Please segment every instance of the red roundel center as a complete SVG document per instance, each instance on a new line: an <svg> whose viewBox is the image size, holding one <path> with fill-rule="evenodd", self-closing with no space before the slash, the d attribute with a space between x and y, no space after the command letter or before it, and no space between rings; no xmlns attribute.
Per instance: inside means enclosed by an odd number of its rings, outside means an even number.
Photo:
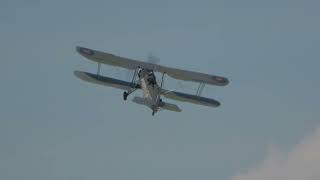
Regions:
<svg viewBox="0 0 320 180"><path fill-rule="evenodd" d="M214 77L213 79L219 82L224 82L224 78L220 77Z"/></svg>
<svg viewBox="0 0 320 180"><path fill-rule="evenodd" d="M81 52L84 54L88 55L92 55L95 53L91 50L86 48L81 48Z"/></svg>

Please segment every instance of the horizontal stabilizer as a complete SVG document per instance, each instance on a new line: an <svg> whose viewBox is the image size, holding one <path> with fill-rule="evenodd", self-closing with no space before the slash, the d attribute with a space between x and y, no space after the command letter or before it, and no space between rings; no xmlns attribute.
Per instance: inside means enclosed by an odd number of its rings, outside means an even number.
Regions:
<svg viewBox="0 0 320 180"><path fill-rule="evenodd" d="M161 109L177 112L181 112L182 110L176 105L164 102L160 102L159 107ZM140 97L134 97L132 100L133 102L137 104L144 105L151 108L152 110L152 104L153 102L147 99Z"/></svg>
<svg viewBox="0 0 320 180"><path fill-rule="evenodd" d="M216 100L199 96L187 94L179 92L171 91L166 91L166 90L162 92L162 95L166 98L167 98L179 101L191 103L195 104L200 105L211 107L216 107L220 106L220 102L216 101Z"/></svg>
<svg viewBox="0 0 320 180"><path fill-rule="evenodd" d="M169 103L163 102L162 101L161 108L163 109L176 112L182 112L182 111L177 105Z"/></svg>
<svg viewBox="0 0 320 180"><path fill-rule="evenodd" d="M146 98L138 97L137 96L133 98L132 101L133 102L140 105L144 105L149 107L149 105L150 107L152 103L150 100L150 102L145 99Z"/></svg>
<svg viewBox="0 0 320 180"><path fill-rule="evenodd" d="M133 88L140 88L140 85L133 83L124 81L117 79L102 76L86 72L79 71L75 71L74 74L76 76L82 80L92 83L96 83L95 84L107 86L124 90L129 90Z"/></svg>

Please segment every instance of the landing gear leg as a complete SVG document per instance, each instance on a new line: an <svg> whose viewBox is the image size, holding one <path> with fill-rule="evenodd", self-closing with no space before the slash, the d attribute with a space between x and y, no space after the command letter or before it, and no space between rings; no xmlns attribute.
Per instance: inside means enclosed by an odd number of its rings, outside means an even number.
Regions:
<svg viewBox="0 0 320 180"><path fill-rule="evenodd" d="M132 89L127 92L126 91L123 93L123 97L124 101L126 101L128 96L137 90L137 88L133 88L135 89Z"/></svg>
<svg viewBox="0 0 320 180"><path fill-rule="evenodd" d="M152 113L152 116L154 116L156 112L154 110Z"/></svg>
<svg viewBox="0 0 320 180"><path fill-rule="evenodd" d="M124 91L123 96L124 101L126 101L129 94L126 92L125 93Z"/></svg>

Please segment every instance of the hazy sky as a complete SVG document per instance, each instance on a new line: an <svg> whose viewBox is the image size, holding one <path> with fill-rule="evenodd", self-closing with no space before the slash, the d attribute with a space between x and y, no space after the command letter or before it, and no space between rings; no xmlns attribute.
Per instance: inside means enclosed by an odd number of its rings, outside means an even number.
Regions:
<svg viewBox="0 0 320 180"><path fill-rule="evenodd" d="M99 0L84 1L48 0L0 0L0 7L0 154L0 179L11 180L25 179L29 180L112 179L116 180L167 179L183 180L206 179L232 180L245 179L256 169L258 173L268 169L270 152L288 153L288 157L301 157L292 161L298 164L305 149L298 145L320 125L320 72L320 35L320 1L312 0L220 0L216 1L166 0L157 1L137 0L133 1ZM122 100L122 91L85 83L73 76L74 69L96 72L96 65L86 60L75 52L75 46L83 46L131 58L144 60L150 51L162 60L159 64L226 76L232 81L228 87L207 87L203 95L222 101L222 107L213 109L177 102L184 113L161 112L152 118L150 109ZM107 69L103 73L123 77L124 71ZM316 132L317 139L310 142L320 142L320 136ZM315 157L320 157L319 151L312 151ZM272 163L277 162L277 158L270 158ZM279 163L285 167L287 163ZM303 175L301 179L309 179Z"/></svg>

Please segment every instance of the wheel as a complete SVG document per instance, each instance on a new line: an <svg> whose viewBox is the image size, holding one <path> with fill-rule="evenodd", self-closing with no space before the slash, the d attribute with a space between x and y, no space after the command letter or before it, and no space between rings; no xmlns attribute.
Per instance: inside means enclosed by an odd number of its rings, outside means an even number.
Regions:
<svg viewBox="0 0 320 180"><path fill-rule="evenodd" d="M154 110L152 113L152 116L156 115L155 114Z"/></svg>
<svg viewBox="0 0 320 180"><path fill-rule="evenodd" d="M124 101L126 101L128 96L128 94L129 93L125 92L124 91L123 96Z"/></svg>

